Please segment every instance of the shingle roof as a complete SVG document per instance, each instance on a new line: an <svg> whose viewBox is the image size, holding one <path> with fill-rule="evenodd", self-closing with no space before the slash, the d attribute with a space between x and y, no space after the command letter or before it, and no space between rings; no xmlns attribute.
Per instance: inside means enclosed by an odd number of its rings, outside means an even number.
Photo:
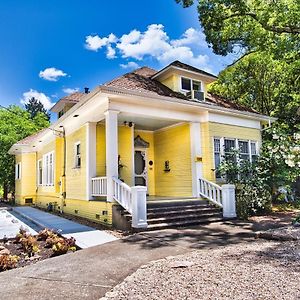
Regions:
<svg viewBox="0 0 300 300"><path fill-rule="evenodd" d="M172 90L160 82L151 78L158 72L153 69L146 67L142 67L131 72L127 73L104 84L104 86L113 87L131 91L148 93L149 94L164 96L176 98L184 100L191 102L200 102L196 100L192 100L188 98L183 94ZM226 99L216 95L208 93L204 103L215 105L221 107L255 113L259 113L253 109L234 103Z"/></svg>
<svg viewBox="0 0 300 300"><path fill-rule="evenodd" d="M60 101L63 100L66 102L72 102L76 103L80 101L81 97L85 94L80 92L75 92L73 93L68 95L60 99Z"/></svg>
<svg viewBox="0 0 300 300"><path fill-rule="evenodd" d="M41 130L17 142L18 145L28 145L37 140L41 137L42 137L44 133L49 129L47 128L45 128Z"/></svg>
<svg viewBox="0 0 300 300"><path fill-rule="evenodd" d="M158 72L148 67L143 67L123 75L104 84L104 86L120 88L122 89L139 92L145 92L157 95L173 97L182 99L186 98L182 93L175 92L163 84L156 80L151 78L151 76Z"/></svg>
<svg viewBox="0 0 300 300"><path fill-rule="evenodd" d="M159 73L163 72L166 69L172 66L176 67L190 71L198 73L204 75L216 78L218 77L210 73L197 68L181 62L177 60L168 65L164 68L157 73Z"/></svg>

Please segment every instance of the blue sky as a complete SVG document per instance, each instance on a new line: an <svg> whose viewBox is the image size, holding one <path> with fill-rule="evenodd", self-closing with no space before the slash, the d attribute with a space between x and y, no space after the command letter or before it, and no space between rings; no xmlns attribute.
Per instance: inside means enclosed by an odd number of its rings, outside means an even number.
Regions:
<svg viewBox="0 0 300 300"><path fill-rule="evenodd" d="M6 106L10 104L20 104L33 95L49 106L72 90L78 88L82 90L85 86L92 88L121 74L130 71L136 66L147 65L156 69L160 69L172 60L178 59L212 72L216 74L232 61L232 57L226 58L214 55L205 43L195 7L184 9L173 0L132 1L66 0L37 1L31 0L0 1L0 104Z"/></svg>

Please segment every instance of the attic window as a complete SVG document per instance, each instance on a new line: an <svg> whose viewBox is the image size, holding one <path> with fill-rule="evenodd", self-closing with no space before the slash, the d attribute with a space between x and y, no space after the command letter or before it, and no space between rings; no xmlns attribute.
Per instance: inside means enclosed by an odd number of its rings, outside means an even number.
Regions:
<svg viewBox="0 0 300 300"><path fill-rule="evenodd" d="M181 89L187 91L192 91L190 90L198 91L202 91L202 85L200 81L193 80L188 78L181 77Z"/></svg>

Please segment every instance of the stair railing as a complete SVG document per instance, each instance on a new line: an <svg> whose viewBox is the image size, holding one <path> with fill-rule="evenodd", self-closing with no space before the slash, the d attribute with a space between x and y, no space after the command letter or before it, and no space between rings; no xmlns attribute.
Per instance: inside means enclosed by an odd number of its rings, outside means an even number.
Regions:
<svg viewBox="0 0 300 300"><path fill-rule="evenodd" d="M199 181L200 186L199 193L201 197L205 198L217 206L223 209L223 218L236 218L236 207L235 190L235 186L231 184L225 184L221 186L214 183L203 178L200 178Z"/></svg>
<svg viewBox="0 0 300 300"><path fill-rule="evenodd" d="M132 215L132 227L137 228L147 228L147 211L146 194L147 188L143 186L137 186L131 187L117 178L113 176L113 199L117 202L126 210Z"/></svg>

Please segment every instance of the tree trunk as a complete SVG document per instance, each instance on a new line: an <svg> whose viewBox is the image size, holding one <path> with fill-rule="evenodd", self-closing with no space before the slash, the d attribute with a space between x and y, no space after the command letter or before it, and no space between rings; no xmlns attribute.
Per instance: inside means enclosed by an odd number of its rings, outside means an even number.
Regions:
<svg viewBox="0 0 300 300"><path fill-rule="evenodd" d="M6 200L8 199L8 186L5 182L3 185L3 199Z"/></svg>

